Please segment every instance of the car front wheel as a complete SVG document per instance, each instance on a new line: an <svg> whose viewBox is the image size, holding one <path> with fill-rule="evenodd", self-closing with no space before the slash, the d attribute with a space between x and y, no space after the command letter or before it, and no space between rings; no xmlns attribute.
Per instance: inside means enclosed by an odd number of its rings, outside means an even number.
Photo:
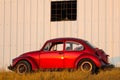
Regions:
<svg viewBox="0 0 120 80"><path fill-rule="evenodd" d="M22 74L31 72L31 68L30 64L26 61L22 61L18 62L18 64L16 66L15 71L18 73Z"/></svg>

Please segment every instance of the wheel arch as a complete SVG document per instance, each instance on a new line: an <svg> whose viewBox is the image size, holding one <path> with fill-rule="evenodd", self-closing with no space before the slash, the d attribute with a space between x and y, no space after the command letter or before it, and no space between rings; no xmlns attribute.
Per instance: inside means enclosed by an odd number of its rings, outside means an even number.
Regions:
<svg viewBox="0 0 120 80"><path fill-rule="evenodd" d="M30 65L32 70L34 71L38 69L39 67L37 63L36 64L35 60L30 57L22 57L18 59L17 59L14 64L13 67L14 67L21 61L27 61Z"/></svg>
<svg viewBox="0 0 120 80"><path fill-rule="evenodd" d="M86 55L82 55L78 57L75 63L75 67L77 68L80 61L84 59L88 59L92 61L93 61L97 68L98 66L98 68L101 67L101 62L100 61L96 56L88 54L89 55L84 54Z"/></svg>

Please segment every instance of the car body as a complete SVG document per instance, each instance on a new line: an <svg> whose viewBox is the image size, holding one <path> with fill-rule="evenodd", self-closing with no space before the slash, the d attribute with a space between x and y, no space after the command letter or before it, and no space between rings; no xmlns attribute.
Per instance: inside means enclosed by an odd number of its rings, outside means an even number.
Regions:
<svg viewBox="0 0 120 80"><path fill-rule="evenodd" d="M108 61L108 55L102 50L95 47L91 45L88 41L76 38L55 38L57 39L53 39L46 41L46 42L41 49L37 51L33 51L25 53L17 57L12 61L12 65L8 66L9 69L15 71L19 73L24 73L34 71L41 69L79 69L85 72L93 72L93 73L98 69L102 67L109 67L110 65L110 63Z"/></svg>

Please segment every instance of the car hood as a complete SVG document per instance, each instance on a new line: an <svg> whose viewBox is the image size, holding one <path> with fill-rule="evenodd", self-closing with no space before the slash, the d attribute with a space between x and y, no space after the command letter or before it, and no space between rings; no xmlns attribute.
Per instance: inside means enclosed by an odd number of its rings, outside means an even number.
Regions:
<svg viewBox="0 0 120 80"><path fill-rule="evenodd" d="M32 52L27 52L20 55L20 57L27 56L33 56L41 52L39 51L30 51Z"/></svg>

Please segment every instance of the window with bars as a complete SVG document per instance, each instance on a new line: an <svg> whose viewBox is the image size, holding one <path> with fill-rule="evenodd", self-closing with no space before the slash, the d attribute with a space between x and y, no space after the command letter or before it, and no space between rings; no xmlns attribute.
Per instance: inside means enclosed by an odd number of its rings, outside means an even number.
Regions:
<svg viewBox="0 0 120 80"><path fill-rule="evenodd" d="M68 1L52 1L51 4L51 21L73 21L77 19L77 0L70 0Z"/></svg>

